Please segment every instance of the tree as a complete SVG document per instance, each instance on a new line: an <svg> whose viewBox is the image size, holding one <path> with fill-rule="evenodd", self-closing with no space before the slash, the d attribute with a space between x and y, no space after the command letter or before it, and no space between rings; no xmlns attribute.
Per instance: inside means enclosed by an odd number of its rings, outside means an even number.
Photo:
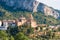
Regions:
<svg viewBox="0 0 60 40"><path fill-rule="evenodd" d="M17 26L14 27L10 26L9 26L7 31L9 35L15 36L19 31L18 30Z"/></svg>
<svg viewBox="0 0 60 40"><path fill-rule="evenodd" d="M29 38L22 33L20 32L16 34L15 39L16 40L29 40Z"/></svg>
<svg viewBox="0 0 60 40"><path fill-rule="evenodd" d="M14 40L14 37L12 36L11 35L10 40Z"/></svg>
<svg viewBox="0 0 60 40"><path fill-rule="evenodd" d="M8 35L5 31L0 31L0 40L9 40Z"/></svg>
<svg viewBox="0 0 60 40"><path fill-rule="evenodd" d="M33 28L29 28L28 30L27 28L27 34L31 34L34 33L34 29Z"/></svg>

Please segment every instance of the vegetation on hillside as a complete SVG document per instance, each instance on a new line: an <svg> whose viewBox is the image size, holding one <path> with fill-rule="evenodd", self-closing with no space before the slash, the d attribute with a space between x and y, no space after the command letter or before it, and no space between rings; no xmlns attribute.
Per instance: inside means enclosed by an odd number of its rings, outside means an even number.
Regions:
<svg viewBox="0 0 60 40"><path fill-rule="evenodd" d="M5 19L17 19L22 15L27 18L29 17L29 14L32 14L34 18L37 22L37 23L42 24L55 25L60 24L60 20L53 18L55 17L49 16L45 16L43 13L39 12L35 13L24 11L19 11L13 12L3 9L5 8L0 7L0 20Z"/></svg>

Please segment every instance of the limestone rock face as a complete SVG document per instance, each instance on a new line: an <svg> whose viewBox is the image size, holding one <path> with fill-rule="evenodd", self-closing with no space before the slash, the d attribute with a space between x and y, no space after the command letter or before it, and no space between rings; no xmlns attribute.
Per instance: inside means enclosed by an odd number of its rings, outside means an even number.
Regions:
<svg viewBox="0 0 60 40"><path fill-rule="evenodd" d="M59 13L53 9L50 8L46 6L45 5L44 10L45 15L48 15L46 16L50 15L56 18L60 17L59 16Z"/></svg>
<svg viewBox="0 0 60 40"><path fill-rule="evenodd" d="M53 18L58 18L60 16L58 12L56 11L54 11L56 10L48 6L41 3L40 2L37 8L38 12L43 12L46 16L50 16L48 15L55 17Z"/></svg>
<svg viewBox="0 0 60 40"><path fill-rule="evenodd" d="M4 8L12 11L13 10L21 10L25 11L38 12L42 12L46 15L48 15L46 16L50 15L54 17L57 18L59 17L59 13L53 9L46 5L35 0L0 0L0 6L1 4Z"/></svg>

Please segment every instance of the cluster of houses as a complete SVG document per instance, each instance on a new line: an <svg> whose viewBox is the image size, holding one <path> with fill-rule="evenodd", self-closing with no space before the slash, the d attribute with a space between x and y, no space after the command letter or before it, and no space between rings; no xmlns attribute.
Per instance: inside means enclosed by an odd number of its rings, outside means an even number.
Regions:
<svg viewBox="0 0 60 40"><path fill-rule="evenodd" d="M49 34L52 34L59 38L60 38L60 32L58 30L57 32L58 28L60 27L60 25L54 26L49 25L51 26L49 26L45 24L39 24L38 27L37 26L34 30L34 33L29 35L29 37L33 38L37 38L35 37L40 36L47 35L47 33L52 32ZM54 31L52 30L56 30L57 31Z"/></svg>
<svg viewBox="0 0 60 40"><path fill-rule="evenodd" d="M43 35L44 34L46 35L46 29L47 31L49 30L52 30L53 29L55 30L58 29L60 27L60 25L57 25L57 26L51 26L52 25L49 26L45 24L37 24L37 22L34 19L32 15L32 13L27 20L24 16L21 16L19 19L16 19L16 20L0 20L0 30L7 30L8 29L8 27L16 27L17 26L17 27L20 27L25 24L29 25L30 24L31 27L34 28L34 34L32 34L30 35L31 38L33 36ZM60 35L60 32L55 32L55 33L57 35L57 34ZM41 30L43 30L42 32ZM47 29L49 29L47 30Z"/></svg>
<svg viewBox="0 0 60 40"><path fill-rule="evenodd" d="M11 24L11 26L15 26L15 20L0 20L0 30L7 30L7 29Z"/></svg>
<svg viewBox="0 0 60 40"><path fill-rule="evenodd" d="M27 19L23 16L22 15L19 19L15 20L0 20L0 30L8 30L6 29L10 26L14 27L15 26L20 26L26 23L29 24L30 23L33 28L36 27L37 27L36 21L34 20L32 15L29 16L31 17Z"/></svg>
<svg viewBox="0 0 60 40"><path fill-rule="evenodd" d="M28 24L26 25L31 24L29 25L33 28L38 28L39 31L41 29L38 27L43 27L43 30L47 28L48 25L44 24L37 24L37 23L34 19L32 15L33 14L30 14L28 19L23 16L23 15L19 17L21 18L14 20L0 20L0 30L7 30L7 28L12 26L13 27L18 26L18 27L24 24ZM56 26L49 26L49 29L55 28L56 30L59 26L60 28L60 25Z"/></svg>

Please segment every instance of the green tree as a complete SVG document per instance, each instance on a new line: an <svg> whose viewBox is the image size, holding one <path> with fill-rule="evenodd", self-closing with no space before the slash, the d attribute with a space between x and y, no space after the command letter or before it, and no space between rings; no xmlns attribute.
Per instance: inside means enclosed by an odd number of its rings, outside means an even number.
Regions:
<svg viewBox="0 0 60 40"><path fill-rule="evenodd" d="M5 31L1 31L0 29L0 40L9 40L8 35Z"/></svg>
<svg viewBox="0 0 60 40"><path fill-rule="evenodd" d="M31 28L27 29L27 34L33 34L34 33L34 29L30 27Z"/></svg>
<svg viewBox="0 0 60 40"><path fill-rule="evenodd" d="M14 37L12 36L11 35L10 40L14 40Z"/></svg>
<svg viewBox="0 0 60 40"><path fill-rule="evenodd" d="M18 30L17 26L13 27L14 26L9 26L7 31L9 35L15 36L19 31Z"/></svg>
<svg viewBox="0 0 60 40"><path fill-rule="evenodd" d="M16 34L15 39L16 40L29 40L29 38L22 33L20 32Z"/></svg>

